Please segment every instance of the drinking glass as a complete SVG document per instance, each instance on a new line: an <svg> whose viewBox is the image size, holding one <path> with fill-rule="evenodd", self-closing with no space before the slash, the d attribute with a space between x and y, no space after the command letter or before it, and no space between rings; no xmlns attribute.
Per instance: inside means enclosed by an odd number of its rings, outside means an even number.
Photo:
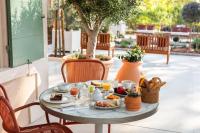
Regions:
<svg viewBox="0 0 200 133"><path fill-rule="evenodd" d="M112 88L117 88L119 83L118 80L114 80L113 82L112 80Z"/></svg>
<svg viewBox="0 0 200 133"><path fill-rule="evenodd" d="M95 86L91 85L88 86L89 100L89 105L91 105L92 101L92 96L94 92L95 88Z"/></svg>
<svg viewBox="0 0 200 133"><path fill-rule="evenodd" d="M75 87L73 87L70 89L70 93L73 99L74 105L76 110L77 106L77 102L79 91L79 89Z"/></svg>
<svg viewBox="0 0 200 133"><path fill-rule="evenodd" d="M106 96L109 95L109 91L111 88L111 83L103 83L102 86L104 91L105 91L104 95Z"/></svg>

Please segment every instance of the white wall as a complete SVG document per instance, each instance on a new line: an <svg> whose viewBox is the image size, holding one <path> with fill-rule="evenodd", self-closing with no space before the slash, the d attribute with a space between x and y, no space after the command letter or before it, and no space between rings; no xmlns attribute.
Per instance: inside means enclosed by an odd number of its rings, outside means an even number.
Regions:
<svg viewBox="0 0 200 133"><path fill-rule="evenodd" d="M47 23L47 16L44 20L44 51L45 57L36 61L35 61L30 65L30 69L28 69L28 65L24 65L14 68L10 68L6 67L2 68L0 66L0 84L3 84L6 88L7 93L8 91L8 96L10 97L11 103L13 107L17 107L33 101L36 101L38 97L41 92L48 88L48 69L47 48L47 27L46 29ZM31 121L33 121L42 115L40 112L42 111L38 108L34 108L34 112L33 110L29 111L21 112L16 115L20 123L24 125L28 124ZM42 0L43 4L43 10L46 17L47 15L47 0ZM3 32L1 25L0 27L0 46L1 44L1 38L5 39L8 37ZM5 0L0 0L0 14L2 9ZM1 119L0 121L0 133L4 133L4 132L1 125ZM4 59L2 60L7 60L7 58L5 55L1 56L0 54L0 57ZM5 36L1 36L2 32ZM32 119L28 118L32 115Z"/></svg>
<svg viewBox="0 0 200 133"><path fill-rule="evenodd" d="M121 21L120 20L119 24L115 25L116 24L112 24L109 28L109 30L112 34L117 35L117 31L118 32L121 34L125 34L127 27L125 22Z"/></svg>

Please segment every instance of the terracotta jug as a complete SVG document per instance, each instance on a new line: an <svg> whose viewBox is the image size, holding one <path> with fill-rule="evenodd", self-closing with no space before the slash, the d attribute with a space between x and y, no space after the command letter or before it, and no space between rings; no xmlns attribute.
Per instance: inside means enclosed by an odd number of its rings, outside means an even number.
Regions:
<svg viewBox="0 0 200 133"><path fill-rule="evenodd" d="M130 80L135 81L136 85L139 85L139 81L141 77L141 66L142 62L131 62L123 61L123 65L122 66L118 72L116 77L116 81L117 79L120 83L123 80Z"/></svg>

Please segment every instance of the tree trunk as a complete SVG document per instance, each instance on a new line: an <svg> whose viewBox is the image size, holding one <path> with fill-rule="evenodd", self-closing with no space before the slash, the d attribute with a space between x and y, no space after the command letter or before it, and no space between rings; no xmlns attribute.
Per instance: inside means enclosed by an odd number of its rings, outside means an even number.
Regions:
<svg viewBox="0 0 200 133"><path fill-rule="evenodd" d="M94 32L90 32L92 33L87 33L88 35L88 41L86 53L87 58L95 58L95 54L97 42L97 37L98 33Z"/></svg>

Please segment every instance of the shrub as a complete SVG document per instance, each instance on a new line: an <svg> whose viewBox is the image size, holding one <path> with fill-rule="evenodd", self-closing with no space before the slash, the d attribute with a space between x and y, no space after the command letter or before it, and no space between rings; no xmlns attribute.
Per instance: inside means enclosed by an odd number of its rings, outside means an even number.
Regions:
<svg viewBox="0 0 200 133"><path fill-rule="evenodd" d="M123 40L120 42L120 46L123 48L125 48L129 46L130 44L131 43L127 40Z"/></svg>
<svg viewBox="0 0 200 133"><path fill-rule="evenodd" d="M133 47L133 49L127 51L126 54L122 55L120 55L118 56L120 60L121 59L129 62L137 62L142 60L144 53L144 52L140 47L136 45L136 46Z"/></svg>
<svg viewBox="0 0 200 133"><path fill-rule="evenodd" d="M182 16L185 21L189 23L198 22L200 22L200 3L196 2L191 2L187 4L183 7L182 14Z"/></svg>
<svg viewBox="0 0 200 133"><path fill-rule="evenodd" d="M179 37L177 36L176 35L173 39L174 42L178 42L179 41Z"/></svg>
<svg viewBox="0 0 200 133"><path fill-rule="evenodd" d="M116 37L121 38L125 38L123 34L120 34Z"/></svg>
<svg viewBox="0 0 200 133"><path fill-rule="evenodd" d="M200 38L197 38L193 40L192 43L192 48L196 50L200 50Z"/></svg>

